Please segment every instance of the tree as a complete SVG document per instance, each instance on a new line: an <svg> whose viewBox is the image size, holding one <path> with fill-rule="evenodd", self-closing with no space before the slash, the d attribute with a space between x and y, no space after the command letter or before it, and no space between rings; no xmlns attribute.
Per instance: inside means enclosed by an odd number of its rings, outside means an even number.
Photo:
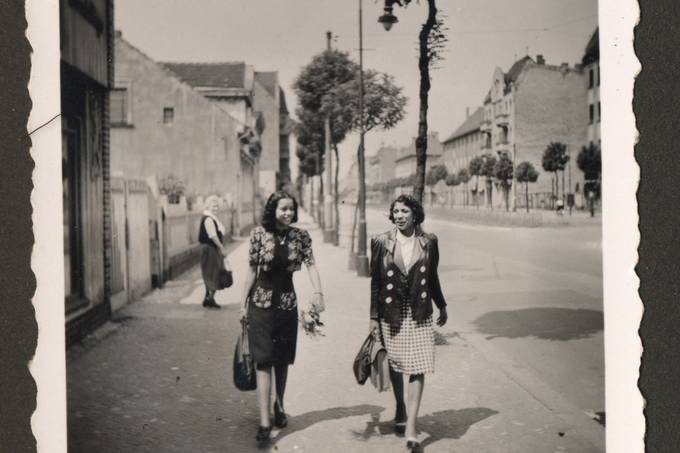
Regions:
<svg viewBox="0 0 680 453"><path fill-rule="evenodd" d="M436 0L427 0L428 8L428 16L419 33L419 53L418 66L420 74L419 99L419 110L418 133L416 140L416 178L414 186L414 197L422 202L423 193L425 184L427 149L428 124L427 119L429 92L431 85L430 68L434 69L434 65L443 59L443 50L447 41L446 34L446 28L442 19L437 16L438 12L436 5ZM386 9L391 8L394 3L408 5L412 0L385 0Z"/></svg>
<svg viewBox="0 0 680 453"><path fill-rule="evenodd" d="M513 163L506 153L500 155L498 160L496 162L493 170L494 178L498 181L503 192L506 209L507 212L509 209L509 191L512 185L513 171Z"/></svg>
<svg viewBox="0 0 680 453"><path fill-rule="evenodd" d="M336 162L334 180L337 188L339 176L339 159L338 144L342 142L348 133L359 128L360 119L359 106L359 66L349 58L347 53L329 49L313 58L307 66L303 67L294 84L294 88L299 100L298 116L305 129L309 130L308 136L314 147L308 147L306 152L324 152L324 120L330 118L331 134L331 144ZM403 118L407 99L402 93L402 88L396 85L392 76L374 71L364 71L364 130L368 131L375 128L388 129L393 127ZM339 195L336 190L334 205L337 220L339 217Z"/></svg>
<svg viewBox="0 0 680 453"><path fill-rule="evenodd" d="M551 185L551 192L553 200L557 198L559 194L558 177L559 170L563 172L569 160L566 145L559 142L550 142L544 151L542 162L543 170L553 173L553 182ZM564 192L564 180L563 182L563 194Z"/></svg>
<svg viewBox="0 0 680 453"><path fill-rule="evenodd" d="M482 158L482 164L481 168L480 175L486 177L486 182L487 202L491 209L493 209L492 189L492 185L494 176L494 171L497 159L490 153L486 153Z"/></svg>
<svg viewBox="0 0 680 453"><path fill-rule="evenodd" d="M483 158L480 156L475 156L469 163L468 167L470 176L475 176L475 182L474 195L476 207L479 208L479 192L478 194L479 177L482 176Z"/></svg>
<svg viewBox="0 0 680 453"><path fill-rule="evenodd" d="M529 206L528 187L529 183L533 183L537 181L539 174L535 169L532 163L525 161L520 163L517 167L516 172L516 179L518 183L525 183L525 195L526 209L529 213Z"/></svg>
<svg viewBox="0 0 680 453"><path fill-rule="evenodd" d="M577 164L580 170L583 171L585 180L584 189L584 193L587 197L591 215L594 216L594 207L595 197L599 195L599 181L601 174L601 151L599 146L592 143L582 148L577 157Z"/></svg>
<svg viewBox="0 0 680 453"><path fill-rule="evenodd" d="M427 172L426 177L426 183L428 186L432 186L436 184L441 180L445 180L448 174L448 171L445 165L438 164L434 166Z"/></svg>
<svg viewBox="0 0 680 453"><path fill-rule="evenodd" d="M468 183L471 178L470 171L466 168L461 168L457 174L457 178L460 183L464 184L464 203L466 207L468 204Z"/></svg>

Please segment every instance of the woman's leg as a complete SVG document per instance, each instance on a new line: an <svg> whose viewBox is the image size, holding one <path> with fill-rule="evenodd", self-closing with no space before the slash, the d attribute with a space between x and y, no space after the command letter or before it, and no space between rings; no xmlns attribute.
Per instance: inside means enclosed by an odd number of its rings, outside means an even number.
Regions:
<svg viewBox="0 0 680 453"><path fill-rule="evenodd" d="M279 405L279 409L283 412L284 404L283 406L284 397L286 386L288 369L288 365L275 366L274 371L275 375L276 399Z"/></svg>
<svg viewBox="0 0 680 453"><path fill-rule="evenodd" d="M264 367L266 368L256 370L257 393L260 416L260 426L265 427L270 427L270 405L271 381L272 367Z"/></svg>
<svg viewBox="0 0 680 453"><path fill-rule="evenodd" d="M399 422L404 420L406 417L406 409L404 399L404 389L403 376L400 372L394 371L390 366L390 378L395 399L396 404L395 417L395 421Z"/></svg>
<svg viewBox="0 0 680 453"><path fill-rule="evenodd" d="M405 435L408 437L416 437L416 422L422 397L424 385L424 374L419 374L409 376L408 393L408 404L407 409L408 413L408 417Z"/></svg>

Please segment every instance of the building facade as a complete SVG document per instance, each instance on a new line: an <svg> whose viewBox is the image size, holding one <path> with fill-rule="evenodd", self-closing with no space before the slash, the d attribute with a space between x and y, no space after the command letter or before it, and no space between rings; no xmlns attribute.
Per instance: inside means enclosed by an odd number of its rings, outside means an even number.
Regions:
<svg viewBox="0 0 680 453"><path fill-rule="evenodd" d="M109 92L113 78L113 0L72 1L60 0L60 11L62 162L63 197L66 339L67 345L104 322L110 316L111 212L110 206L109 139Z"/></svg>
<svg viewBox="0 0 680 453"><path fill-rule="evenodd" d="M495 155L507 154L517 163L530 161L539 173L538 181L529 186L530 204L536 207L550 208L553 202L554 174L543 171L542 158L546 147L552 142L564 143L571 158L563 175L558 175L558 196L562 197L567 192L574 192L583 187L583 178L575 163L577 153L586 141L587 125L583 115L583 107L586 103L586 94L583 89L584 71L580 64L572 67L565 63L558 65L547 65L542 55L538 55L536 61L527 56L515 62L506 73L497 67L493 74L491 87L485 99L481 130L484 135L482 142L485 151ZM494 205L502 206L502 197L495 197ZM521 205L525 201L521 196L514 200Z"/></svg>
<svg viewBox="0 0 680 453"><path fill-rule="evenodd" d="M408 177L416 172L416 140L414 137L411 143L408 147L399 148L396 154L395 163L395 177L399 178ZM431 167L439 164L443 149L437 132L433 131L428 134L428 142L426 166L426 171L429 171Z"/></svg>
<svg viewBox="0 0 680 453"><path fill-rule="evenodd" d="M600 88L600 72L599 49L599 30L596 29L586 47L584 56L582 62L584 68L587 97L587 116L588 120L587 135L587 140L589 144L601 145L601 140L600 129L601 119Z"/></svg>
<svg viewBox="0 0 680 453"><path fill-rule="evenodd" d="M371 184L376 183L385 183L395 178L396 176L396 158L398 151L397 147L387 146L381 146L376 153L368 159L367 172L367 183Z"/></svg>
<svg viewBox="0 0 680 453"><path fill-rule="evenodd" d="M280 152L280 92L278 84L278 72L254 72L253 103L255 111L261 115L264 121L264 129L261 134L261 144L262 148L259 166L259 189L264 197L276 190L278 186L278 180Z"/></svg>
<svg viewBox="0 0 680 453"><path fill-rule="evenodd" d="M486 140L489 138L487 134L482 133L481 128L484 110L481 106L474 111L472 115L467 115L465 120L447 139L442 142L443 153L442 158L442 163L446 166L449 173L454 174L458 173L461 169L468 168L470 160L477 156L482 155L488 151Z"/></svg>

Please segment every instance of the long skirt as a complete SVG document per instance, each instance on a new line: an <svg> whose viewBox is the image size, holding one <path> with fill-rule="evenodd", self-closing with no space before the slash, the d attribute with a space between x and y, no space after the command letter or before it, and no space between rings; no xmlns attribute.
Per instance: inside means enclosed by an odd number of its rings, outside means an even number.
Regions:
<svg viewBox="0 0 680 453"><path fill-rule="evenodd" d="M400 322L398 326L393 326L383 320L380 321L382 335L388 355L388 361L392 370L403 374L414 375L434 372L434 337L433 320L432 315L422 321L414 321L409 303L403 302L400 313Z"/></svg>
<svg viewBox="0 0 680 453"><path fill-rule="evenodd" d="M206 288L209 291L215 291L219 289L219 273L224 267L224 261L219 251L216 247L205 244L201 244L201 261L200 259L202 277Z"/></svg>

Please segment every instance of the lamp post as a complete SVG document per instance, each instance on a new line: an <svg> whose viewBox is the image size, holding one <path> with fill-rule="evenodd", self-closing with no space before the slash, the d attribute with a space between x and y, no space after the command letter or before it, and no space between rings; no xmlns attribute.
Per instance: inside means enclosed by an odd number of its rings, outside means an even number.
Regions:
<svg viewBox="0 0 680 453"><path fill-rule="evenodd" d="M359 4L359 15L358 19L359 25L359 120L360 142L358 152L359 205L358 232L358 245L356 267L358 276L369 276L369 265L367 253L366 203L365 162L364 138L365 136L364 113L364 91L363 68L363 21L362 0L358 0Z"/></svg>

